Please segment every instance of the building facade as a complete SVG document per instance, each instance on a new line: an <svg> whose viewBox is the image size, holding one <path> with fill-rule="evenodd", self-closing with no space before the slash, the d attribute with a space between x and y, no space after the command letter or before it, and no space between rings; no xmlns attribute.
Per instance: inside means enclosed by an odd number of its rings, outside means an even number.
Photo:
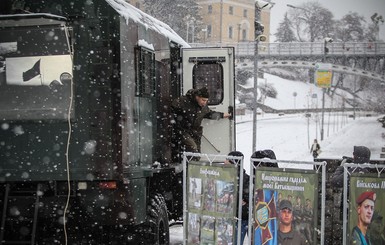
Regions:
<svg viewBox="0 0 385 245"><path fill-rule="evenodd" d="M210 43L224 43L229 44L234 43L254 41L254 30L255 8L255 0L197 0L201 7L201 14L206 27L203 31L204 38L203 42ZM260 22L264 25L265 29L264 34L267 38L267 42L269 41L270 29L270 8L265 8L261 10L260 18Z"/></svg>
<svg viewBox="0 0 385 245"><path fill-rule="evenodd" d="M255 40L254 28L255 12L255 0L196 0L201 7L201 17L202 15L203 28L199 28L189 23L186 25L187 31L187 42L192 43L196 42L209 44L212 43L235 44L241 42L250 42ZM270 34L270 8L266 7L261 10L260 15L260 21L264 26L264 34L267 38L266 42L269 42ZM142 10L142 0L125 0L129 3Z"/></svg>

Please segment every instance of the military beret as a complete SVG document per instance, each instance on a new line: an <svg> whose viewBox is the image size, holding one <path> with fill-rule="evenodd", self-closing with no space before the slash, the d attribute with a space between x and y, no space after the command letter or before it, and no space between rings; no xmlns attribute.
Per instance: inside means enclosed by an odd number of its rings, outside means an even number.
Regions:
<svg viewBox="0 0 385 245"><path fill-rule="evenodd" d="M356 200L357 205L359 205L367 199L374 201L376 200L376 193L372 191L367 191L362 193L361 193L357 199Z"/></svg>

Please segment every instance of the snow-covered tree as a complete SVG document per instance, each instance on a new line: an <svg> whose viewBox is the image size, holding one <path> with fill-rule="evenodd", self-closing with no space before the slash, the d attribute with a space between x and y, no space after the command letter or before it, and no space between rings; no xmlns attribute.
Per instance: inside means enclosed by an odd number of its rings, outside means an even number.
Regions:
<svg viewBox="0 0 385 245"><path fill-rule="evenodd" d="M364 39L361 41L380 41L382 40L378 39L377 32L378 34L378 30L379 26L374 23L370 23L365 30L364 35Z"/></svg>
<svg viewBox="0 0 385 245"><path fill-rule="evenodd" d="M144 0L143 4L145 12L166 23L183 38L190 42L194 39L195 42L199 40L204 36L201 36L202 24L202 18L200 14L199 6L195 0L180 0L176 1L172 0L159 0L155 1L151 0ZM192 38L193 33L195 38Z"/></svg>
<svg viewBox="0 0 385 245"><path fill-rule="evenodd" d="M292 26L291 22L288 17L288 15L286 12L283 21L280 22L277 31L278 32L274 34L277 42L292 42L297 41L297 40L291 26Z"/></svg>
<svg viewBox="0 0 385 245"><path fill-rule="evenodd" d="M289 14L288 17L293 25L296 34L299 41L304 42L308 41L313 42L322 40L326 37L329 37L333 32L334 22L333 17L334 19L333 13L318 2L306 2L293 9L289 10Z"/></svg>
<svg viewBox="0 0 385 245"><path fill-rule="evenodd" d="M364 17L355 12L353 13L351 12L342 17L342 19L337 21L336 23L335 30L335 38L336 40L340 40L344 42L353 41L358 41L362 42L366 39L364 33L365 25L365 21Z"/></svg>
<svg viewBox="0 0 385 245"><path fill-rule="evenodd" d="M245 85L246 84L248 79L253 77L254 76L252 71L247 69L237 69L236 76L237 83L241 85Z"/></svg>

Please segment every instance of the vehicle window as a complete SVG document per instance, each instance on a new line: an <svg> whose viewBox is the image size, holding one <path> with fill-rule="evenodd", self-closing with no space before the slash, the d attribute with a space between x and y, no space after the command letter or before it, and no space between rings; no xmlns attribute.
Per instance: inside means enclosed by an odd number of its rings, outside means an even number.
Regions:
<svg viewBox="0 0 385 245"><path fill-rule="evenodd" d="M207 62L201 62L203 63L198 63L194 66L193 71L193 87L198 89L203 87L207 87L209 91L210 95L208 105L217 105L222 103L224 94L223 93L223 66L219 63Z"/></svg>
<svg viewBox="0 0 385 245"><path fill-rule="evenodd" d="M9 28L5 28L0 31L0 120L29 120L52 119L66 119L70 101L71 82L73 71L72 56L71 58L69 43L64 29L57 26L43 26L40 28Z"/></svg>
<svg viewBox="0 0 385 245"><path fill-rule="evenodd" d="M137 68L136 91L136 96L150 96L154 95L155 63L155 53L142 47L138 47L137 58L136 64Z"/></svg>

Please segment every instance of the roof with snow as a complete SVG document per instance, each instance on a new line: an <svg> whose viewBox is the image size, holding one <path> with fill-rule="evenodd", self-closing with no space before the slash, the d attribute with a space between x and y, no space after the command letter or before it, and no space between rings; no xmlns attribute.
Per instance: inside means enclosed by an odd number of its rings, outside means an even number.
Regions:
<svg viewBox="0 0 385 245"><path fill-rule="evenodd" d="M173 41L185 47L190 47L190 45L181 38L171 27L164 23L136 8L123 0L106 0L106 2L128 21L128 20L132 20L136 23L141 23L147 28L155 31L169 38L169 40Z"/></svg>

